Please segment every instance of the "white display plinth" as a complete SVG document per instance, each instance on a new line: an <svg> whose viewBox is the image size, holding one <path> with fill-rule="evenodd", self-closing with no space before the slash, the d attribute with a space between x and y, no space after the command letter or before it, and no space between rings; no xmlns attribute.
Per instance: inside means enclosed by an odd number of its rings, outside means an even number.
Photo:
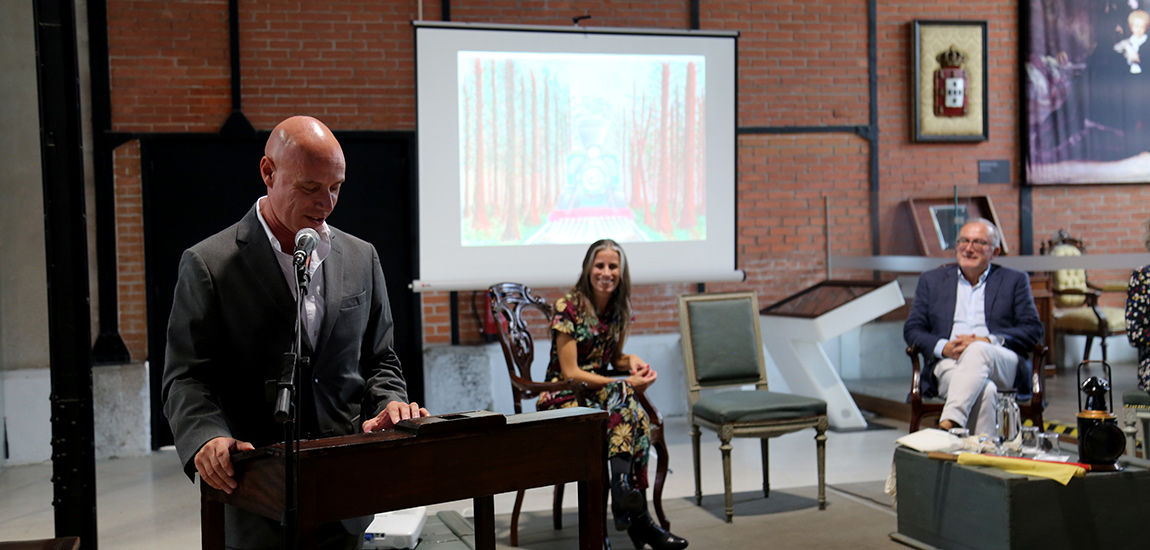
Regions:
<svg viewBox="0 0 1150 550"><path fill-rule="evenodd" d="M902 306L905 302L897 280L872 289L828 311L808 315L765 313L760 316L763 343L782 376L790 392L826 400L828 417L831 427L837 429L866 428L867 423L820 343L860 326ZM794 297L816 289L818 285ZM841 287L850 282L838 282ZM785 304L789 299L779 303Z"/></svg>

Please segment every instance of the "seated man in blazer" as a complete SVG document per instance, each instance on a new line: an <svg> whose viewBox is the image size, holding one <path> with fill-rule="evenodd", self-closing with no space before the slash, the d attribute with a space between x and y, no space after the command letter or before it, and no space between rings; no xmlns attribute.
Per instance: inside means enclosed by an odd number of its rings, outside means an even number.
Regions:
<svg viewBox="0 0 1150 550"><path fill-rule="evenodd" d="M297 302L293 253L297 231L312 228L321 236L306 268L311 275L304 301L301 353L311 361L297 379L300 406L296 418L303 438L310 439L385 429L404 419L429 415L427 410L407 401L406 388L399 361L392 348L393 322L378 255L373 245L329 226L325 221L335 207L344 180L345 162L341 147L326 125L311 117L292 117L280 123L269 136L259 170L268 190L239 222L183 252L169 324L162 397L179 456L189 477L198 471L204 483L230 494L238 485L229 454L283 441L283 425L274 420L275 405L265 399L265 381L279 379L283 354L290 351L295 337ZM281 523L228 505L224 510L227 548L280 548ZM370 516L322 525L314 534L321 548L361 548Z"/></svg>
<svg viewBox="0 0 1150 550"><path fill-rule="evenodd" d="M1022 396L1030 393L1030 377L1018 366L1028 361L1027 353L1045 334L1033 300L1027 274L990 263L1000 253L1000 233L993 223L984 219L974 219L962 226L957 242L957 264L948 264L924 273L919 280L911 310L904 327L904 340L922 352L927 359L924 371L924 384L937 382L937 394L946 399L939 428L967 427L972 434L995 433L994 402L998 389L1017 389Z"/></svg>

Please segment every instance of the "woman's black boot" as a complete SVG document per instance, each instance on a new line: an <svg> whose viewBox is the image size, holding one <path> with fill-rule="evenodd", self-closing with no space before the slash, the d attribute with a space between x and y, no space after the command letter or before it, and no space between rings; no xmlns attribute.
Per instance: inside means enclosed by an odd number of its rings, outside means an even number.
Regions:
<svg viewBox="0 0 1150 550"><path fill-rule="evenodd" d="M613 479L611 486L611 506L616 530L620 531L628 529L631 525L631 516L643 510L643 494L639 491L632 488L624 475Z"/></svg>
<svg viewBox="0 0 1150 550"><path fill-rule="evenodd" d="M611 507L616 530L620 531L628 529L631 525L631 516L643 511L646 507L643 493L633 488L629 482L631 455L618 455L610 459L611 473Z"/></svg>
<svg viewBox="0 0 1150 550"><path fill-rule="evenodd" d="M653 520L648 512L644 512L632 518L631 525L627 530L630 537L636 549L643 549L645 544L654 550L680 550L688 547L688 541L675 535L664 529Z"/></svg>

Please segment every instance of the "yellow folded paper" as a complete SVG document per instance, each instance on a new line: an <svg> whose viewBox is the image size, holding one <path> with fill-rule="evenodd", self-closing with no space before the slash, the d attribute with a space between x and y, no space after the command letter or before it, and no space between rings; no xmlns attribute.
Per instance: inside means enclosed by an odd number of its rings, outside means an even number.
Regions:
<svg viewBox="0 0 1150 550"><path fill-rule="evenodd" d="M958 463L965 465L990 466L998 468L1009 472L1052 479L1064 485L1068 484L1071 478L1084 476L1086 469L1080 466L1072 464L1064 464L1016 458L995 456L964 452L958 455Z"/></svg>

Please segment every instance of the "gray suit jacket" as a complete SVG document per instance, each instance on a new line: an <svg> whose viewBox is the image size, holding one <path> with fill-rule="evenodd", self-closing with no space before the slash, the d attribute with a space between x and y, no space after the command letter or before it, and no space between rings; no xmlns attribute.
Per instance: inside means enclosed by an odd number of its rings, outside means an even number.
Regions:
<svg viewBox="0 0 1150 550"><path fill-rule="evenodd" d="M258 447L282 441L283 426L273 420L274 404L265 400L265 382L279 379L283 354L291 349L295 319L295 301L253 207L241 221L185 251L182 257L168 331L162 397L179 456L189 477L195 472L193 457L206 441L221 435L247 441ZM406 389L398 359L392 349L393 325L384 279L377 254L373 245L333 228L330 253L324 262L325 311L315 350L304 351L312 357L312 374L304 393L315 406L300 405L304 415L312 408L320 437L359 433L361 421L381 412L389 401L406 401Z"/></svg>
<svg viewBox="0 0 1150 550"><path fill-rule="evenodd" d="M208 440L221 436L233 437L259 447L283 441L283 425L273 419L275 404L266 399L265 382L279 379L284 353L291 350L296 314L295 300L253 207L238 223L195 245L183 253L168 329L162 393L165 413L174 435L177 452L189 477L195 474L194 456ZM407 401L405 384L397 355L392 350L393 324L384 278L375 248L367 242L332 228L331 251L324 262L325 312L315 348L303 350L312 360L308 374L296 384L301 394L301 426L312 426L320 437L359 433L362 421L381 412L389 401ZM279 523L229 506L225 516L228 545L245 548L278 547ZM352 541L364 532L371 516L342 521Z"/></svg>
<svg viewBox="0 0 1150 550"><path fill-rule="evenodd" d="M1028 356L1034 345L1043 338L1044 330L1033 300L1028 275L1023 272L991 264L984 293L986 322L990 333L1004 337L1004 345L1019 355L1020 359L1015 385L1021 398L1027 398L1032 391ZM958 268L956 264L947 264L922 274L918 282L912 307L904 326L904 338L908 345L916 347L927 359L923 375L923 391L925 396L937 396L933 376L933 368L938 359L933 356L933 349L939 339L949 339L953 324L957 296Z"/></svg>

